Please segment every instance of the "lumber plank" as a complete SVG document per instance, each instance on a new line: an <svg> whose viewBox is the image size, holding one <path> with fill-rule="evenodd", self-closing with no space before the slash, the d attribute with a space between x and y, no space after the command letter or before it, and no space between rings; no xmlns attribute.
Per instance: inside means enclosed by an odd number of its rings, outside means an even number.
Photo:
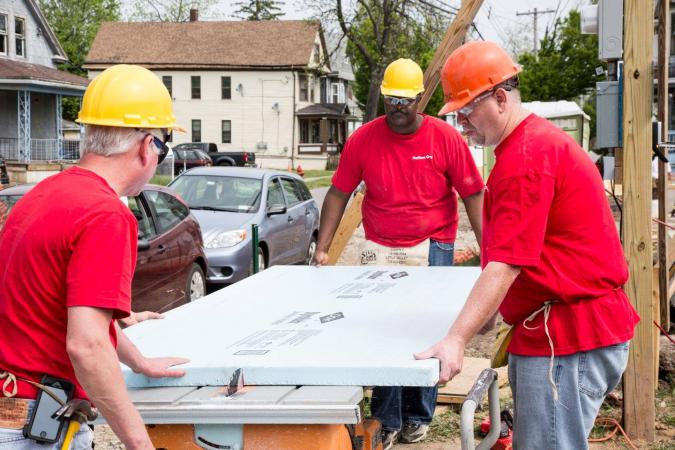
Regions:
<svg viewBox="0 0 675 450"><path fill-rule="evenodd" d="M623 240L625 253L628 259L630 276L626 291L641 318L631 345L628 364L624 377L624 424L630 438L651 442L655 439L655 401L653 364L654 360L652 282L651 207L651 154L643 150L651 147L651 121L653 90L652 62L653 14L654 9L653 0L624 0L624 72L623 97L623 187L625 224Z"/></svg>
<svg viewBox="0 0 675 450"><path fill-rule="evenodd" d="M490 360L486 358L481 358L465 357L463 361L462 370L457 376L443 386L439 387L437 399L438 403L452 403L450 404L462 403L481 372L485 369L490 367ZM498 375L498 382L500 387L504 386L508 381L507 367L502 367L497 369Z"/></svg>
<svg viewBox="0 0 675 450"><path fill-rule="evenodd" d="M328 253L328 261L327 265L335 265L354 232L361 223L362 219L361 209L364 197L363 191L357 193L352 200L350 205L342 218L331 243Z"/></svg>

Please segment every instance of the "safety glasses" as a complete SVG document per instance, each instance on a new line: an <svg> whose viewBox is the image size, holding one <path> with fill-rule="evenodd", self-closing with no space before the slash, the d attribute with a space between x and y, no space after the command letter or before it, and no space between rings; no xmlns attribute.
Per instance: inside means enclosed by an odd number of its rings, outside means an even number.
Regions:
<svg viewBox="0 0 675 450"><path fill-rule="evenodd" d="M169 148L167 142L171 140L171 136L172 134L170 130L161 129L163 137L161 139L153 134L149 132L143 137L151 136L153 138L153 142L158 152L158 165L162 163L168 154Z"/></svg>
<svg viewBox="0 0 675 450"><path fill-rule="evenodd" d="M479 105L481 101L493 95L495 89L490 89L490 90L480 95L468 104L462 108L458 110L458 113L468 117L475 109Z"/></svg>
<svg viewBox="0 0 675 450"><path fill-rule="evenodd" d="M403 106L407 106L414 103L417 99L417 97L413 98L404 98L389 96L383 96L384 100L384 102L388 104L389 105L395 106L399 105Z"/></svg>

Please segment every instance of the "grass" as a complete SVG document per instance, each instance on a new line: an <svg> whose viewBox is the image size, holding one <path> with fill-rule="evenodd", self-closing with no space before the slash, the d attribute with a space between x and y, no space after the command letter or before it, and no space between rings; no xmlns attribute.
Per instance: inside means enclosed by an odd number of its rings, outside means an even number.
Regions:
<svg viewBox="0 0 675 450"><path fill-rule="evenodd" d="M159 175L155 174L148 183L153 184L165 186L172 180L171 175Z"/></svg>
<svg viewBox="0 0 675 450"><path fill-rule="evenodd" d="M307 186L310 190L323 187L329 187L331 184L332 175L334 174L334 171L320 170L306 170L304 177L305 180L313 178L317 178L322 177L322 178L310 181L306 181Z"/></svg>
<svg viewBox="0 0 675 450"><path fill-rule="evenodd" d="M429 429L429 433L426 440L431 441L447 441L459 438L460 436L460 414L452 409L449 409L439 414L434 415L432 422Z"/></svg>

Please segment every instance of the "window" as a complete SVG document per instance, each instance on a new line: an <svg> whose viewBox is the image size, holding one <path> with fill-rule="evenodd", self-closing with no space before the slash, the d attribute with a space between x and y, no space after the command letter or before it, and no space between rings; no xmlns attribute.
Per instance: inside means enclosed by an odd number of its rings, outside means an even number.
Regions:
<svg viewBox="0 0 675 450"><path fill-rule="evenodd" d="M0 14L0 54L8 54L7 45L7 32L8 16L5 14Z"/></svg>
<svg viewBox="0 0 675 450"><path fill-rule="evenodd" d="M194 99L200 99L201 97L201 81L200 76L191 76L191 98Z"/></svg>
<svg viewBox="0 0 675 450"><path fill-rule="evenodd" d="M341 82L331 83L331 95L330 102L335 104L340 103L345 103L344 98L344 86Z"/></svg>
<svg viewBox="0 0 675 450"><path fill-rule="evenodd" d="M229 120L222 120L222 143L230 143L232 142L231 135L231 121Z"/></svg>
<svg viewBox="0 0 675 450"><path fill-rule="evenodd" d="M310 102L313 103L315 102L314 87L314 79L312 78L310 78L308 82L308 87L310 95Z"/></svg>
<svg viewBox="0 0 675 450"><path fill-rule="evenodd" d="M221 77L221 98L224 99L231 99L231 77Z"/></svg>
<svg viewBox="0 0 675 450"><path fill-rule="evenodd" d="M315 43L314 48L314 52L313 56L314 62L315 64L319 64L321 55L320 54L320 45L317 43Z"/></svg>
<svg viewBox="0 0 675 450"><path fill-rule="evenodd" d="M177 225L190 214L188 207L171 195L164 192L151 190L143 192L151 207L155 212L158 219L158 224L161 232L166 232Z"/></svg>
<svg viewBox="0 0 675 450"><path fill-rule="evenodd" d="M172 77L170 76L162 76L162 81L165 86L167 89L171 97L172 97Z"/></svg>
<svg viewBox="0 0 675 450"><path fill-rule="evenodd" d="M300 75L299 78L299 101L308 101L308 77L305 75Z"/></svg>
<svg viewBox="0 0 675 450"><path fill-rule="evenodd" d="M312 195L307 187L304 182L296 180L294 180L294 181L296 185L296 189L300 196L303 202L304 201L312 199Z"/></svg>
<svg viewBox="0 0 675 450"><path fill-rule="evenodd" d="M300 119L300 143L306 144L311 143L321 143L320 130L320 119Z"/></svg>
<svg viewBox="0 0 675 450"><path fill-rule="evenodd" d="M282 183L288 202L288 206L293 206L301 202L302 202L302 195L296 187L296 185L294 181L290 179L286 178L282 178Z"/></svg>
<svg viewBox="0 0 675 450"><path fill-rule="evenodd" d="M192 125L191 129L192 133L192 141L195 142L201 142L201 120L192 120Z"/></svg>
<svg viewBox="0 0 675 450"><path fill-rule="evenodd" d="M25 51L26 53L25 44L25 19L19 17L15 17L15 52L16 56L25 57Z"/></svg>
<svg viewBox="0 0 675 450"><path fill-rule="evenodd" d="M262 180L254 178L245 178L215 175L199 175L193 176L179 177L171 186L188 204L192 209L199 209L205 207L215 208L231 212L244 213L256 212L260 206L262 187Z"/></svg>
<svg viewBox="0 0 675 450"><path fill-rule="evenodd" d="M142 205L142 200L138 197L128 197L127 200L128 206L138 222L138 238L149 240L153 238L156 234L151 216L148 215Z"/></svg>
<svg viewBox="0 0 675 450"><path fill-rule="evenodd" d="M281 186L278 179L276 178L269 183L268 189L267 206L284 206L285 204L284 200Z"/></svg>

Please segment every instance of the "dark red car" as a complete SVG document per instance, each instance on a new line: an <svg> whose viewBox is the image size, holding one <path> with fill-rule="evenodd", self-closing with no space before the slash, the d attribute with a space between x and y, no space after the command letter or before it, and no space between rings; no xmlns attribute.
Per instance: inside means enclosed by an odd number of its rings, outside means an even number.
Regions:
<svg viewBox="0 0 675 450"><path fill-rule="evenodd" d="M205 295L205 282L206 260L200 227L183 200L170 188L152 185L146 185L140 195L126 198L126 202L138 222L138 257L132 285L132 310L136 312L145 311L164 312ZM3 222L2 212L5 208L9 211L35 184L26 184L0 190L0 229Z"/></svg>
<svg viewBox="0 0 675 450"><path fill-rule="evenodd" d="M201 150L195 149L187 149L183 150L179 149L173 149L174 157L174 170L177 175L184 171L194 167L211 166L213 161L209 155Z"/></svg>

